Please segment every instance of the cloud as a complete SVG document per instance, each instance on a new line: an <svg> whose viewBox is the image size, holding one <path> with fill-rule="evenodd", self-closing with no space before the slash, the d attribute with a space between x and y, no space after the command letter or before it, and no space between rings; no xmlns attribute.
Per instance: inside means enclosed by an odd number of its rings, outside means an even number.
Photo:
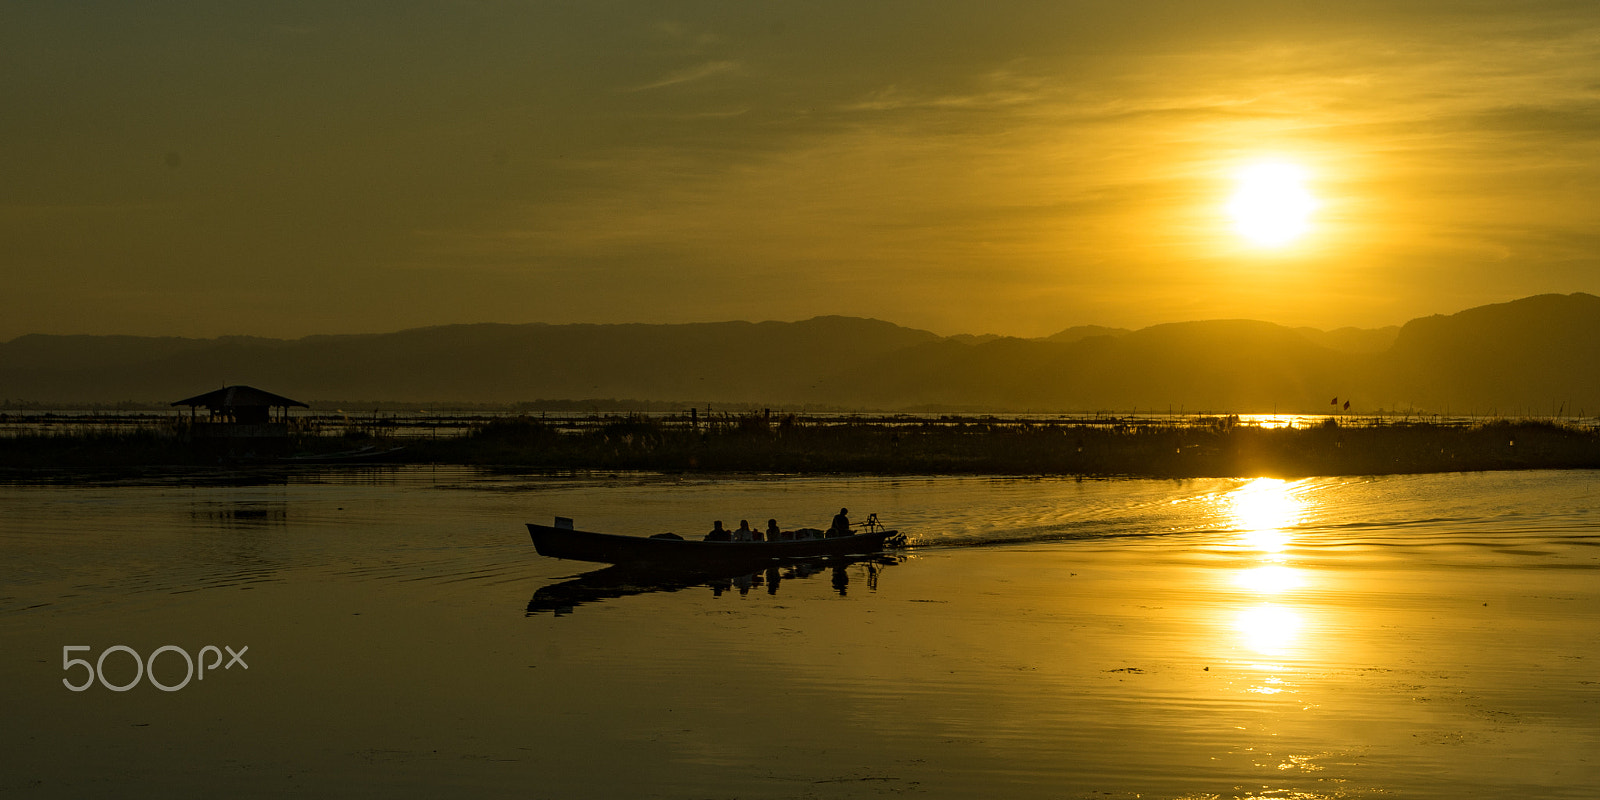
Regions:
<svg viewBox="0 0 1600 800"><path fill-rule="evenodd" d="M657 80L629 88L628 92L644 92L699 81L716 76L738 72L741 67L736 61L712 61L677 71Z"/></svg>
<svg viewBox="0 0 1600 800"><path fill-rule="evenodd" d="M86 27L73 14L39 12L0 30L13 66L0 87L9 115L0 129L0 226L10 246L0 258L0 290L26 297L0 334L115 319L115 307L74 302L72 284L215 285L219 305L236 306L242 282L271 274L311 295L324 277L358 285L436 274L433 295L394 290L392 302L436 322L473 320L492 301L517 320L519 295L542 299L529 316L585 307L624 318L657 300L690 315L791 317L841 311L840 284L874 295L876 316L952 330L999 330L1031 313L1046 331L1084 320L1135 325L1166 321L1178 296L1191 316L1242 315L1240 287L1269 277L1326 315L1280 320L1329 325L1395 321L1441 308L1416 307L1454 262L1495 259L1507 276L1490 283L1482 267L1471 290L1600 290L1580 269L1597 207L1590 188L1600 182L1600 11L1593 3L1364 2L1333 6L1227 1L1186 5L1132 0L978 6L957 3L865 4L821 0L801 12L758 4L682 3L664 23L647 4L478 4L367 18L360 10L169 15L169 25L131 26L134 12ZM1315 173L1326 204L1318 249L1275 262L1234 248L1216 210L1232 167L1263 152L1298 159ZM729 286L722 309L693 292L652 298L638 281L671 269L695 276L649 288ZM1359 275L1369 304L1394 318L1374 320L1317 279ZM159 208L37 225L41 207ZM470 272L494 283L493 297L444 278ZM15 275L47 269L84 280L22 283ZM377 303L356 328L385 329ZM270 334L279 323L261 313L248 330ZM171 290L175 315L198 303ZM570 276L558 292L539 282L553 273ZM181 170L162 165L170 152L182 153Z"/></svg>

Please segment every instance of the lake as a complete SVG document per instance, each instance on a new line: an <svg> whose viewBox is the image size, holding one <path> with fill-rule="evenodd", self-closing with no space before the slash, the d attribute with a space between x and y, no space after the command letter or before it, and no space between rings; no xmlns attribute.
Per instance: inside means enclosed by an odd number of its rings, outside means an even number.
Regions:
<svg viewBox="0 0 1600 800"><path fill-rule="evenodd" d="M0 485L0 679L6 722L0 733L0 793L22 796L514 795L529 797L790 798L876 797L1171 798L1597 798L1600 768L1600 472L1540 471L1281 480L1097 480L958 477L780 477L498 473L418 467L151 477L93 483ZM823 527L841 505L902 530L913 546L884 557L843 564L799 565L697 585L619 583L590 575L601 566L545 559L534 552L522 523L567 516L591 531L701 535L714 520Z"/></svg>

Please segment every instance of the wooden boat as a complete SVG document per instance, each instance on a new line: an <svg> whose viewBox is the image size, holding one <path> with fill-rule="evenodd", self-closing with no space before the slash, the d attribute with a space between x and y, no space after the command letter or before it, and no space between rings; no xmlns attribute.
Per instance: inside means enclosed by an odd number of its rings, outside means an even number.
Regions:
<svg viewBox="0 0 1600 800"><path fill-rule="evenodd" d="M358 449L320 454L306 454L283 457L278 460L285 463L319 463L374 461L380 461L397 452L405 449L404 445L380 449L373 445L368 445Z"/></svg>
<svg viewBox="0 0 1600 800"><path fill-rule="evenodd" d="M734 567L759 568L773 561L867 554L880 551L899 534L877 526L846 536L770 542L711 542L675 538L627 536L575 530L565 518L558 518L556 527L527 523L536 551L549 557L654 569L719 570Z"/></svg>

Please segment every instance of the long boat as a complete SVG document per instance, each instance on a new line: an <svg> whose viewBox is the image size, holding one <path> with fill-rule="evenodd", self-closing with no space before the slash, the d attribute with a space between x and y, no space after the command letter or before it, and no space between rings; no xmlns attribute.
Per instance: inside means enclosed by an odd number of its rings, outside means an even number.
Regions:
<svg viewBox="0 0 1600 800"><path fill-rule="evenodd" d="M899 533L878 527L844 536L766 542L737 542L688 540L673 536L640 537L575 530L565 519L559 519L557 527L527 523L535 548L542 556L643 568L690 570L747 566L758 568L775 561L876 553Z"/></svg>

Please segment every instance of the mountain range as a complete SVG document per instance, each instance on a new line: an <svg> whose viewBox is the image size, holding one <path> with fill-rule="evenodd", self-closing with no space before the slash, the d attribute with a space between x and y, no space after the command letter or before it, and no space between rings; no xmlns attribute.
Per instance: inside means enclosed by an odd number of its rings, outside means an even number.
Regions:
<svg viewBox="0 0 1600 800"><path fill-rule="evenodd" d="M654 402L855 409L1080 412L1176 411L1222 413L1321 412L1350 401L1352 414L1392 411L1520 416L1600 414L1600 297L1583 294L1543 295L1413 320L1399 327L1325 331L1246 320L1218 320L1165 324L1134 330L1081 325L1041 339L964 335L947 337L878 320L834 316L795 322L731 322L676 324L473 324L421 328L383 334L310 336L300 339L26 335L0 345L0 400L50 404L168 402L229 384L246 384L312 403L342 401L497 404L560 399L619 398Z"/></svg>

